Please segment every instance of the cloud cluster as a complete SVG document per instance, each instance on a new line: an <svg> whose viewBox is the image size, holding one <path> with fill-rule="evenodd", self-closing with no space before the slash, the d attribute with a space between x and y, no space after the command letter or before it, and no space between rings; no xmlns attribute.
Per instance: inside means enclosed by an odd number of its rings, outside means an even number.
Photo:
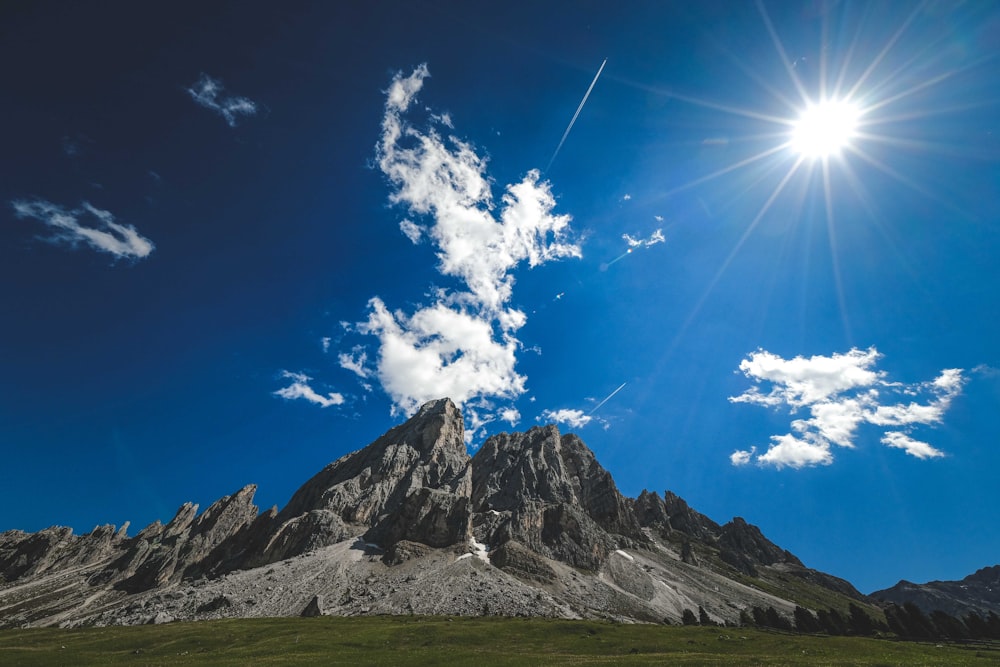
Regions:
<svg viewBox="0 0 1000 667"><path fill-rule="evenodd" d="M274 392L275 395L288 400L302 399L318 405L324 408L343 404L345 400L343 394L331 392L324 396L313 389L309 384L312 378L302 373L282 371L282 378L292 380L291 384Z"/></svg>
<svg viewBox="0 0 1000 667"><path fill-rule="evenodd" d="M30 201L13 201L11 204L17 218L34 218L49 227L51 233L43 239L58 244L64 244L74 248L83 243L98 251L110 254L119 259L141 259L147 257L155 247L152 241L140 235L132 226L115 222L114 217L109 211L96 208L84 201L79 208L69 210L45 200L37 199ZM88 217L94 221L89 225L82 221Z"/></svg>
<svg viewBox="0 0 1000 667"><path fill-rule="evenodd" d="M791 422L791 433L771 436L771 444L763 454L757 454L756 448L735 451L729 458L734 465L745 465L755 460L758 464L794 468L831 464L833 446L852 448L859 427L864 424L901 429L885 431L881 439L883 445L904 450L908 454L921 459L944 456L942 452L927 443L913 439L909 433L915 426L939 424L955 397L961 392L965 379L962 369L945 369L932 381L914 384L888 382L885 373L874 367L881 356L873 346L867 350L852 349L846 353L806 358L799 356L789 360L760 349L741 362L739 370L755 384L742 394L728 398L731 402L755 404L773 408L787 407L793 415L802 411L809 415ZM761 390L764 383L769 385L770 391Z"/></svg>
<svg viewBox="0 0 1000 667"><path fill-rule="evenodd" d="M377 338L377 352L371 360L358 348L340 356L341 365L362 377L374 377L391 398L395 412L410 414L425 401L447 395L464 407L470 431L498 417L513 422L520 416L510 408L498 410L491 400L511 400L524 393L526 379L514 369L521 344L515 334L526 323L526 315L510 305L514 283L513 269L524 264L534 267L555 259L581 256L580 247L569 238L569 216L553 214L555 201L547 182L540 181L539 171L531 170L520 181L506 186L498 204L495 200L484 160L470 144L452 135L442 136L439 129L451 129L451 117L430 115L428 128L420 128L409 120L414 100L430 74L423 64L407 76L396 74L387 90L381 137L376 149L377 165L391 185L390 202L405 208L410 217L423 220L423 225L408 219L400 224L401 231L414 243L426 240L435 247L438 273L455 281L455 288L435 290L431 302L410 312L390 309L378 295L370 299L367 319L355 326L356 331Z"/></svg>
<svg viewBox="0 0 1000 667"><path fill-rule="evenodd" d="M571 428L582 428L592 421L592 417L580 410L574 409L568 409L550 410L546 409L540 414L540 419L546 423L550 423L563 424Z"/></svg>
<svg viewBox="0 0 1000 667"><path fill-rule="evenodd" d="M202 73L198 81L191 87L186 89L188 93L196 103L222 116L230 127L235 127L237 115L252 116L257 113L257 105L250 98L230 96L223 93L224 87L220 81Z"/></svg>

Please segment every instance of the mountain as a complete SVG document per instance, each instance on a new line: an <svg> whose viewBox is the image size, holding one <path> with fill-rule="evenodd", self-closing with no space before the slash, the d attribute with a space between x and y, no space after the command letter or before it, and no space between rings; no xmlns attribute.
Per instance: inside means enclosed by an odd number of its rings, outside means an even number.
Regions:
<svg viewBox="0 0 1000 667"><path fill-rule="evenodd" d="M579 437L548 426L490 437L471 458L466 450L462 414L449 399L427 402L414 416L362 449L334 461L303 484L284 508L261 511L252 503L256 487L250 484L203 510L188 502L165 526L158 521L129 537L127 527L101 526L82 536L58 526L32 534L14 530L0 533L0 627L103 625L253 616L395 614L522 615L677 623L687 611L703 611L711 621L734 623L755 607L789 618L796 606L845 611L852 604L880 614L849 582L809 568L739 517L721 526L695 511L675 494L644 491L635 499L623 497L611 477Z"/></svg>
<svg viewBox="0 0 1000 667"><path fill-rule="evenodd" d="M959 581L934 581L923 584L917 584L902 580L892 587L872 593L870 597L888 603L902 605L908 602L914 604L927 614L938 609L958 618L972 610L986 617L991 611L1000 615L1000 564L983 568Z"/></svg>

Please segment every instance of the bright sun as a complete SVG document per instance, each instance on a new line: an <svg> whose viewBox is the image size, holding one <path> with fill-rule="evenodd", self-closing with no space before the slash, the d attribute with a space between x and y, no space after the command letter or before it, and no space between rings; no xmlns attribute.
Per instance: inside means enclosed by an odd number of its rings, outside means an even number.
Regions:
<svg viewBox="0 0 1000 667"><path fill-rule="evenodd" d="M815 104L811 104L803 110L799 118L793 125L790 142L791 148L805 158L820 159L839 154L841 150L850 144L851 139L855 136L859 114L858 108L848 102L831 100Z"/></svg>

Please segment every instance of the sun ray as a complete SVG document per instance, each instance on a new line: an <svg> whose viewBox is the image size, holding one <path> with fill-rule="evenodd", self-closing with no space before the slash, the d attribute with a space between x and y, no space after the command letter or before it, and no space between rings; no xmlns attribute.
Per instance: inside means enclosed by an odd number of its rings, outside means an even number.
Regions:
<svg viewBox="0 0 1000 667"><path fill-rule="evenodd" d="M787 73L801 96L804 103L809 103L809 96L791 64L789 59L761 0L757 0L756 5L759 12L764 22L773 44L777 50Z"/></svg>
<svg viewBox="0 0 1000 667"><path fill-rule="evenodd" d="M902 36L908 27L922 10L926 5L926 0L922 0L903 22L872 61L845 96L847 99L853 99L860 88L864 85L868 78L880 64L895 44Z"/></svg>
<svg viewBox="0 0 1000 667"><path fill-rule="evenodd" d="M718 44L718 46L729 58L732 63L753 81L780 103L787 108L795 108L797 102L782 93L779 89L768 82L767 79L759 74L747 65L744 58L740 58L730 52L726 45ZM787 118L775 117L771 117L764 120L773 120L774 122L783 123L787 122Z"/></svg>
<svg viewBox="0 0 1000 667"><path fill-rule="evenodd" d="M907 89L891 97L882 99L865 107L865 112L875 111L940 83L952 77L957 71L950 71L945 73Z"/></svg>
<svg viewBox="0 0 1000 667"><path fill-rule="evenodd" d="M845 335L849 343L853 344L853 340L841 273L833 208L833 194L830 179L830 166L828 161L824 160L822 164L822 172L827 235L830 245L831 263L838 306Z"/></svg>
<svg viewBox="0 0 1000 667"><path fill-rule="evenodd" d="M839 69L836 84L831 96L838 99L845 96L841 94L850 64L854 57L854 53L861 36L860 26L866 22L862 21L858 29L854 31L850 46L846 50ZM865 4L865 18L869 15L872 10L873 4Z"/></svg>
<svg viewBox="0 0 1000 667"><path fill-rule="evenodd" d="M948 105L939 105L929 109L912 110L907 112L900 112L894 115L888 116L883 115L878 117L877 121L869 121L870 125L883 125L950 115L967 111L979 110L991 107L1000 107L1000 98L996 98L969 103Z"/></svg>
<svg viewBox="0 0 1000 667"><path fill-rule="evenodd" d="M959 207L955 204L934 194L928 190L878 159L861 149L856 147L852 147L852 151L862 159L915 192L929 199L945 206L966 219L975 219L973 215Z"/></svg>
<svg viewBox="0 0 1000 667"><path fill-rule="evenodd" d="M661 93L667 96L692 104L741 116L778 124L786 123L787 119L782 117L724 104L698 98L671 91Z"/></svg>
<svg viewBox="0 0 1000 667"><path fill-rule="evenodd" d="M673 349L693 323L695 319L716 286L757 226L805 161L805 158L800 156L785 175L748 225L739 239L711 279L688 316L675 335L669 349Z"/></svg>
<svg viewBox="0 0 1000 667"><path fill-rule="evenodd" d="M881 144L914 151L930 152L939 155L960 158L976 158L986 160L995 159L997 155L986 152L977 152L985 149L965 146L959 147L943 142L938 142L922 139L914 139L883 134L867 133L859 133L858 138L872 144Z"/></svg>
<svg viewBox="0 0 1000 667"><path fill-rule="evenodd" d="M739 169L784 151L787 147L787 143L779 145L758 153L737 162L693 180L689 181L657 195L652 201L656 201L669 198L681 192L685 191Z"/></svg>

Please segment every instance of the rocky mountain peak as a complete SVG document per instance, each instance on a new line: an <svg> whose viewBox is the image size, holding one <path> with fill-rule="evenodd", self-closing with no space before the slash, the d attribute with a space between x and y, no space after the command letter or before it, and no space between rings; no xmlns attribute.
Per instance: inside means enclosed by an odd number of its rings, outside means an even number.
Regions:
<svg viewBox="0 0 1000 667"><path fill-rule="evenodd" d="M464 422L460 411L449 398L427 402L406 422L391 429L365 448L351 453L328 465L300 488L274 519L256 528L254 551L258 554L249 564L256 565L281 559L352 537L362 536L387 548L398 540L407 539L438 546L467 541L470 533L468 500L472 489L470 461L464 442Z"/></svg>
<svg viewBox="0 0 1000 667"><path fill-rule="evenodd" d="M776 563L786 563L802 567L801 561L788 551L780 548L765 537L757 526L747 523L742 517L736 517L722 527L718 541L721 551L720 555L723 560L742 572L755 576L757 572L756 565L772 565Z"/></svg>
<svg viewBox="0 0 1000 667"><path fill-rule="evenodd" d="M488 439L472 459L472 507L480 518L476 530L477 539L497 548L512 539L541 554L590 569L597 569L609 553L623 544L645 539L627 500L620 494L610 474L597 461L592 451L575 435L561 435L555 426L534 427L523 433L502 433Z"/></svg>

